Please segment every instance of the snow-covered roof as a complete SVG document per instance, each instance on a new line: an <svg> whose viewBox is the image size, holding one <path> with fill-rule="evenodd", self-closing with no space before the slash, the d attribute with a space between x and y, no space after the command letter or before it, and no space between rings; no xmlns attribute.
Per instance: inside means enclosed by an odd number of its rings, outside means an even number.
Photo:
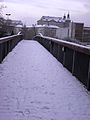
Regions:
<svg viewBox="0 0 90 120"><path fill-rule="evenodd" d="M26 28L31 28L32 26L31 25L27 25Z"/></svg>
<svg viewBox="0 0 90 120"><path fill-rule="evenodd" d="M53 20L57 22L61 22L62 18L63 17L56 17L46 16L42 16L42 18L41 19L45 21L49 21Z"/></svg>
<svg viewBox="0 0 90 120"><path fill-rule="evenodd" d="M59 28L59 27L54 25L50 25L46 27L53 28Z"/></svg>
<svg viewBox="0 0 90 120"><path fill-rule="evenodd" d="M37 25L34 27L44 27L44 25Z"/></svg>
<svg viewBox="0 0 90 120"><path fill-rule="evenodd" d="M37 25L34 27L43 27L54 28L60 28L58 26L52 25Z"/></svg>
<svg viewBox="0 0 90 120"><path fill-rule="evenodd" d="M22 27L22 25L16 25L16 27Z"/></svg>

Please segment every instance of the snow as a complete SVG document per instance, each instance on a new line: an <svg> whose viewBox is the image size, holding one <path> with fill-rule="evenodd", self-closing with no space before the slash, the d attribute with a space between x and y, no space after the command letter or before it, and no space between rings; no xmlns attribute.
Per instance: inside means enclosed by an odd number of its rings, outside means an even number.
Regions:
<svg viewBox="0 0 90 120"><path fill-rule="evenodd" d="M54 28L58 29L60 27L53 25L47 25L46 27L50 28Z"/></svg>
<svg viewBox="0 0 90 120"><path fill-rule="evenodd" d="M58 29L59 27L55 25L48 25L44 24L46 25L35 25L36 28L41 28L48 27ZM27 26L27 28L34 27L32 26Z"/></svg>
<svg viewBox="0 0 90 120"><path fill-rule="evenodd" d="M90 120L90 95L80 82L67 70L44 48L37 42L35 41L31 41L23 40L13 49L4 60L2 64L0 64L0 120Z"/></svg>
<svg viewBox="0 0 90 120"><path fill-rule="evenodd" d="M54 25L48 25L44 24L46 25L37 25L34 27L38 27L36 28L40 27L44 27L53 28L57 28L55 29L60 28L58 26Z"/></svg>
<svg viewBox="0 0 90 120"><path fill-rule="evenodd" d="M62 18L63 17L55 17L47 16L43 16L41 19L45 21L49 21L53 20L57 22L61 22Z"/></svg>
<svg viewBox="0 0 90 120"><path fill-rule="evenodd" d="M18 27L22 28L24 26L20 25L16 25L16 27Z"/></svg>
<svg viewBox="0 0 90 120"><path fill-rule="evenodd" d="M86 47L90 48L90 45L86 45Z"/></svg>

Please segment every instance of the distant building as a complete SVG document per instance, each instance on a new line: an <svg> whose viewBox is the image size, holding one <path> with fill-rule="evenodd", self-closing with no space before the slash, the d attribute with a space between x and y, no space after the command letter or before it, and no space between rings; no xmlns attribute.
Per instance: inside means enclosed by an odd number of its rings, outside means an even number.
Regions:
<svg viewBox="0 0 90 120"><path fill-rule="evenodd" d="M71 37L69 36L70 32L69 34L70 30L69 27L65 27L63 28L64 27L56 29L56 38L61 39L65 39Z"/></svg>
<svg viewBox="0 0 90 120"><path fill-rule="evenodd" d="M2 17L0 17L0 37L9 36L7 35L12 35L12 32L14 35L15 27L18 25L23 25L23 23L22 22L18 20L14 20L8 19L7 20Z"/></svg>
<svg viewBox="0 0 90 120"><path fill-rule="evenodd" d="M83 31L84 23L80 23L72 22L70 24L69 31L70 29L69 33L69 37L73 39L75 39L81 42L82 42Z"/></svg>
<svg viewBox="0 0 90 120"><path fill-rule="evenodd" d="M90 27L84 27L83 30L83 42L87 42L88 43L89 42L90 44Z"/></svg>
<svg viewBox="0 0 90 120"><path fill-rule="evenodd" d="M22 31L23 26L21 25L16 25L14 29L14 34L18 34L23 32Z"/></svg>
<svg viewBox="0 0 90 120"><path fill-rule="evenodd" d="M73 40L74 39L79 40L77 41L82 41L83 29L84 23L77 23L73 22L70 20L70 16L68 12L67 16L64 15L63 17L54 17L46 16L42 16L40 20L37 21L37 24L40 25L44 26L42 30L42 28L40 28L42 33L47 36L54 37L61 39L66 39L64 38L68 39L69 39L69 38ZM52 27L52 31L54 32L51 32L51 30L49 26L51 26L51 25L59 27L55 29ZM54 35L52 34L50 33L54 33ZM47 29L46 27L47 25Z"/></svg>
<svg viewBox="0 0 90 120"><path fill-rule="evenodd" d="M56 38L56 30L60 27L53 25L48 25L50 26L46 25L38 25L36 26L37 32L37 34L41 33L42 35L50 37Z"/></svg>
<svg viewBox="0 0 90 120"><path fill-rule="evenodd" d="M63 38L61 36L61 30L60 29L64 30L68 29L70 22L71 22L69 12L66 17L65 15L62 17L58 17L46 16L42 16L40 20L37 21L37 25L41 25L42 26L38 28L38 32L39 32L46 36L54 37L57 38L55 37L59 38ZM66 37L66 36L67 35L63 36Z"/></svg>
<svg viewBox="0 0 90 120"><path fill-rule="evenodd" d="M47 26L51 25L54 25L60 27L67 27L69 24L71 22L69 13L68 13L66 18L65 14L63 17L56 17L46 16L42 16L40 20L37 21L37 24L40 25L49 25Z"/></svg>

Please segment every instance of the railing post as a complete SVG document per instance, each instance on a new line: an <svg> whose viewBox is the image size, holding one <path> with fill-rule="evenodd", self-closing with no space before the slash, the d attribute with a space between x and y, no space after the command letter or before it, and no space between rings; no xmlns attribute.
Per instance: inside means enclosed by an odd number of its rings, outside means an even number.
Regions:
<svg viewBox="0 0 90 120"><path fill-rule="evenodd" d="M73 53L73 58L72 69L72 75L74 75L74 71L75 61L75 49Z"/></svg>
<svg viewBox="0 0 90 120"><path fill-rule="evenodd" d="M10 42L8 40L8 54L10 51Z"/></svg>
<svg viewBox="0 0 90 120"><path fill-rule="evenodd" d="M59 59L59 50L60 46L58 44L58 49L57 53L58 51L57 56L58 61Z"/></svg>
<svg viewBox="0 0 90 120"><path fill-rule="evenodd" d="M53 51L53 43L54 42L50 41L50 52L52 55Z"/></svg>
<svg viewBox="0 0 90 120"><path fill-rule="evenodd" d="M89 62L88 75L88 79L87 84L87 88L90 92L90 60L89 58Z"/></svg>
<svg viewBox="0 0 90 120"><path fill-rule="evenodd" d="M50 54L51 52L51 42L50 40L49 44Z"/></svg>
<svg viewBox="0 0 90 120"><path fill-rule="evenodd" d="M62 47L63 55L63 66L65 66L65 53L66 55L65 51L65 47Z"/></svg>
<svg viewBox="0 0 90 120"><path fill-rule="evenodd" d="M7 47L7 42L4 42L3 46L4 44L4 58L7 54L7 49L8 45Z"/></svg>
<svg viewBox="0 0 90 120"><path fill-rule="evenodd" d="M0 44L0 64L2 61L2 44Z"/></svg>

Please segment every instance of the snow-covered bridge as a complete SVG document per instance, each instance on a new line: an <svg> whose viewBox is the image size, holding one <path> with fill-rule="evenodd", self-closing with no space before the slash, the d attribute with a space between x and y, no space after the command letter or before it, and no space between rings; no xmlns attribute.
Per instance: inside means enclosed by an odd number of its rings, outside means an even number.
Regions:
<svg viewBox="0 0 90 120"><path fill-rule="evenodd" d="M20 42L19 42L17 46L13 49L13 51L8 54L0 66L0 120L90 120L90 95L80 82L66 69L63 67L61 63L56 60L47 50L36 41L30 41L24 40Z"/></svg>

